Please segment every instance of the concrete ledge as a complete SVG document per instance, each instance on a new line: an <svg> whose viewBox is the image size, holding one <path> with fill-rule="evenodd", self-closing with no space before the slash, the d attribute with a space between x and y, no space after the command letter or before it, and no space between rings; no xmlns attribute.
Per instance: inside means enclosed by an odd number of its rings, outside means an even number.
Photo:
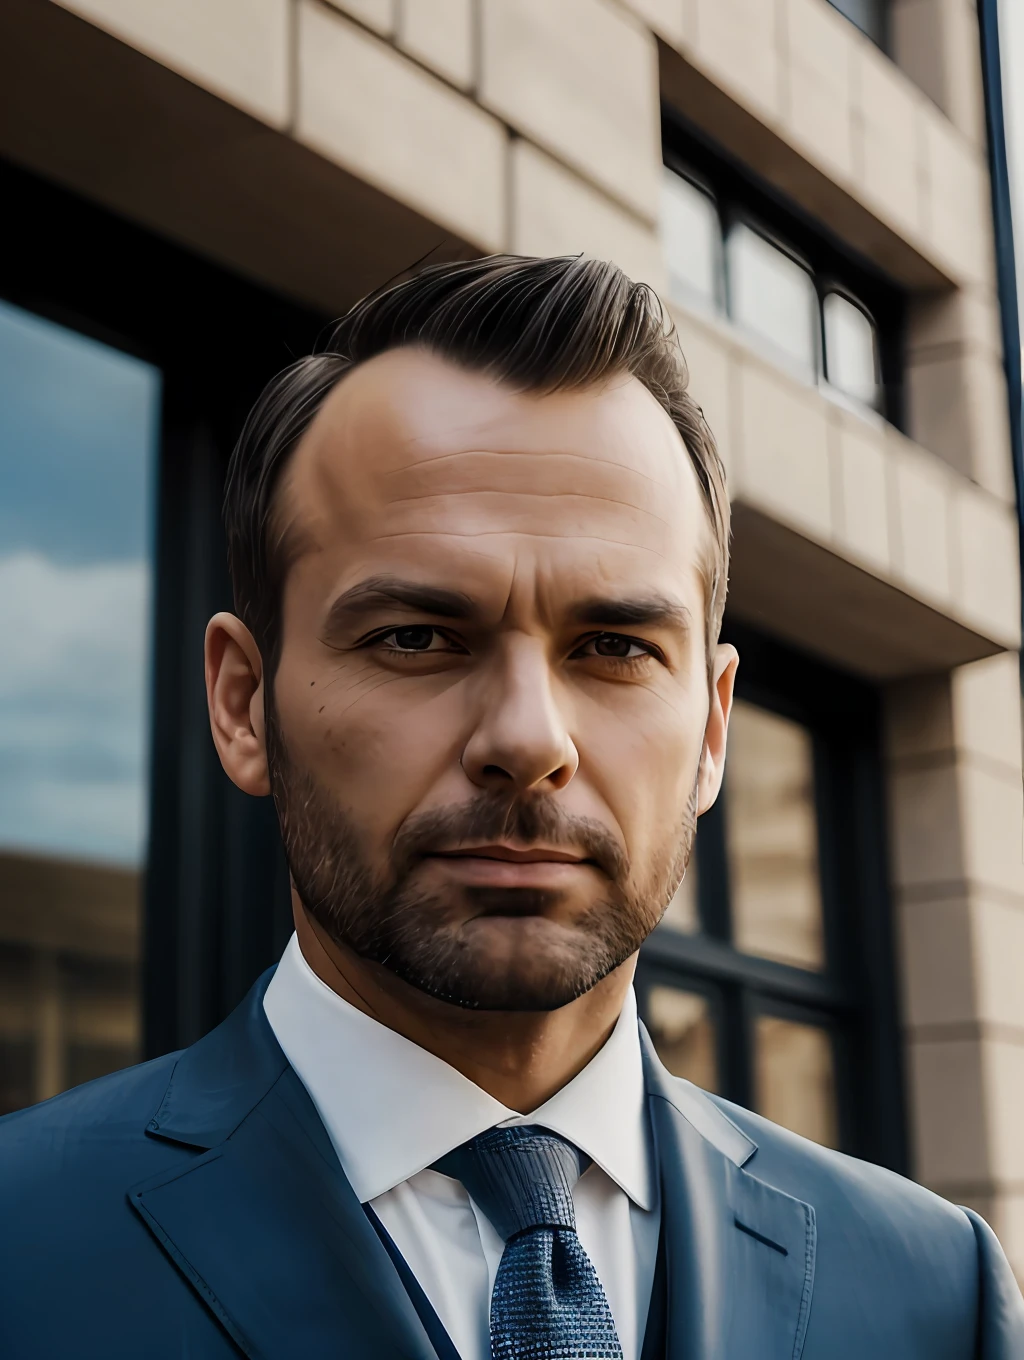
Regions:
<svg viewBox="0 0 1024 1360"><path fill-rule="evenodd" d="M252 279L327 313L335 314L433 249L449 255L464 253L464 242L441 226L114 37L47 0L7 0L0 8L0 154Z"/></svg>

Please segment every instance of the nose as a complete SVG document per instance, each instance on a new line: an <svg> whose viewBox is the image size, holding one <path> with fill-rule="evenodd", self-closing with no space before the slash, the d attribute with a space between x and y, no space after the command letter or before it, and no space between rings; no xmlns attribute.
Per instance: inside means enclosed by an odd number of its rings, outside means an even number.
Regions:
<svg viewBox="0 0 1024 1360"><path fill-rule="evenodd" d="M577 772L579 756L553 693L550 666L541 641L518 636L508 639L501 653L480 677L479 719L464 749L461 763L466 774L475 785L492 791L503 788L518 795L542 789L549 792L563 789Z"/></svg>

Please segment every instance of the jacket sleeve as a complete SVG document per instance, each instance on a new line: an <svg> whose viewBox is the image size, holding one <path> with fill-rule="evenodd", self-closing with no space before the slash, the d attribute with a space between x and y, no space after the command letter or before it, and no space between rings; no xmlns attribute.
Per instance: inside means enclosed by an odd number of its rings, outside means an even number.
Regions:
<svg viewBox="0 0 1024 1360"><path fill-rule="evenodd" d="M986 1222L971 1209L964 1209L975 1233L978 1258L979 1292L977 1360L1024 1360L1024 1299L996 1236Z"/></svg>

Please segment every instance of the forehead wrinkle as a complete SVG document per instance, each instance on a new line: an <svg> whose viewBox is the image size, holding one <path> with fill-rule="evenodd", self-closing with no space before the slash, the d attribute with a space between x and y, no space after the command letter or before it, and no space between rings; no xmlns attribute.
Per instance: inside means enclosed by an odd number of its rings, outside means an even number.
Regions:
<svg viewBox="0 0 1024 1360"><path fill-rule="evenodd" d="M667 491L672 489L669 484L626 464L614 459L600 457L593 454L567 450L480 449L465 448L451 451L386 470L383 475L388 477L430 466L442 462L465 457L492 457L496 458L523 457L546 459L563 458L583 461L589 465L598 464L614 468L629 475L644 479L660 490ZM681 451L689 458L684 447Z"/></svg>
<svg viewBox="0 0 1024 1360"><path fill-rule="evenodd" d="M449 497L500 495L506 497L540 498L546 500L563 499L601 502L648 516L666 527L671 527L671 522L655 512L632 502L588 492L525 490L510 491L481 488L466 488L441 491L425 491L417 495L402 497L388 501L389 508L406 504L445 499Z"/></svg>

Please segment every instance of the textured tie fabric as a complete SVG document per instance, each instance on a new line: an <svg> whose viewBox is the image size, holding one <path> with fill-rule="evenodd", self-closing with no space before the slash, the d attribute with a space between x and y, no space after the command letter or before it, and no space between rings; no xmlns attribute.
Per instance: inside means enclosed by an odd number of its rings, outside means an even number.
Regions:
<svg viewBox="0 0 1024 1360"><path fill-rule="evenodd" d="M433 1168L460 1181L506 1243L496 1275L489 1311L492 1360L623 1360L621 1347L605 1293L593 1265L577 1236L572 1190L587 1163L578 1149L557 1135L533 1125L491 1129L440 1159Z"/></svg>

